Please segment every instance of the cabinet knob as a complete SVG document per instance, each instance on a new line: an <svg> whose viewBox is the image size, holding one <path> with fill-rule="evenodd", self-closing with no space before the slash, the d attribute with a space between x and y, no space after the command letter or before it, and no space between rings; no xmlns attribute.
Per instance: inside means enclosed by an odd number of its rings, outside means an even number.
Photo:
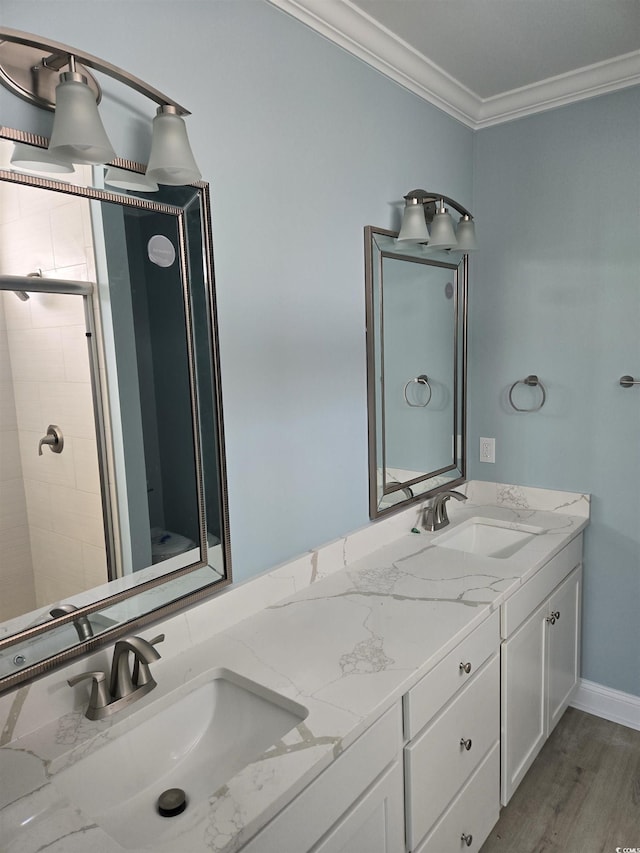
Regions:
<svg viewBox="0 0 640 853"><path fill-rule="evenodd" d="M463 748L468 751L471 749L472 745L472 740L470 739L461 738L460 742L460 746Z"/></svg>
<svg viewBox="0 0 640 853"><path fill-rule="evenodd" d="M460 662L460 663L459 667L461 672L468 674L471 672L472 666L471 662Z"/></svg>
<svg viewBox="0 0 640 853"><path fill-rule="evenodd" d="M553 625L555 624L556 620L555 614L553 614L550 616L545 617L545 621Z"/></svg>
<svg viewBox="0 0 640 853"><path fill-rule="evenodd" d="M471 834L467 834L463 832L461 836L461 841L468 847L470 847L473 841L473 837Z"/></svg>
<svg viewBox="0 0 640 853"><path fill-rule="evenodd" d="M555 618L557 622L560 618L560 611L556 611L552 613L552 614Z"/></svg>

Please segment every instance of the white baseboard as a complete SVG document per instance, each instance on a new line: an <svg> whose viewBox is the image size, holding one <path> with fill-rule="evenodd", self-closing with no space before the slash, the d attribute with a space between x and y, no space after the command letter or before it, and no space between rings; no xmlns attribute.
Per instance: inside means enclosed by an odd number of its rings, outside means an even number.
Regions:
<svg viewBox="0 0 640 853"><path fill-rule="evenodd" d="M636 730L640 730L640 697L625 693L581 678L576 692L570 704L575 708Z"/></svg>

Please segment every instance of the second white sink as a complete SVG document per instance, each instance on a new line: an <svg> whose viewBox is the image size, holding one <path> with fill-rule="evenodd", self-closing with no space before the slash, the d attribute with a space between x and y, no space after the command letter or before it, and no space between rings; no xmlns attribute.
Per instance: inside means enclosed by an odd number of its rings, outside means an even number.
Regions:
<svg viewBox="0 0 640 853"><path fill-rule="evenodd" d="M474 517L433 539L433 544L442 547L474 554L496 558L506 558L511 556L519 550L536 536L546 532L543 528L516 523L511 523L489 518Z"/></svg>
<svg viewBox="0 0 640 853"><path fill-rule="evenodd" d="M153 704L143 710L135 726L128 725L126 720L97 736L102 743L53 776L52 781L58 791L125 848L149 846L183 832L196 808L201 816L208 797L304 719L309 712L303 706L229 670L219 669L208 673L206 680L182 687L174 701L171 696L160 698L161 709L153 712ZM160 817L156 807L158 797L169 788L181 788L186 792L187 807L184 813L172 818Z"/></svg>

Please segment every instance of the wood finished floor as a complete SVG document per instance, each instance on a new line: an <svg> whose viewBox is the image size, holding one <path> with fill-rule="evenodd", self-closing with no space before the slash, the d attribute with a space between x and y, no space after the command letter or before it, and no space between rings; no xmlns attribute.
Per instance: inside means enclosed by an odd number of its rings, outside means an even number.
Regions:
<svg viewBox="0 0 640 853"><path fill-rule="evenodd" d="M640 848L640 732L573 709L569 708L545 745L481 849L480 853L615 853L617 848Z"/></svg>

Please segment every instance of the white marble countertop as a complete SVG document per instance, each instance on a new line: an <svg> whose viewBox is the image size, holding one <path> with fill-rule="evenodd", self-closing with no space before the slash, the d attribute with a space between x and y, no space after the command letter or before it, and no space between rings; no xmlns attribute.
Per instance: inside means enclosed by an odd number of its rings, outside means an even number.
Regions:
<svg viewBox="0 0 640 853"><path fill-rule="evenodd" d="M0 752L1 803L0 836L3 853L87 853L111 853L125 849L188 853L236 851L442 658L588 524L588 497L575 495L575 516L570 505L538 511L515 499L494 504L472 494L466 504L449 505L453 527L476 515L544 529L512 556L502 559L476 556L432 545L435 533L408 533L361 559L215 635L187 651L155 664L156 690L110 720L91 722L76 710L10 742ZM124 848L56 789L55 774L93 746L96 733L100 744L170 700L172 691L218 666L233 670L307 707L308 717L258 760L244 768L204 802L192 802L185 813L164 823L162 834L147 847ZM69 690L61 676L53 689Z"/></svg>

